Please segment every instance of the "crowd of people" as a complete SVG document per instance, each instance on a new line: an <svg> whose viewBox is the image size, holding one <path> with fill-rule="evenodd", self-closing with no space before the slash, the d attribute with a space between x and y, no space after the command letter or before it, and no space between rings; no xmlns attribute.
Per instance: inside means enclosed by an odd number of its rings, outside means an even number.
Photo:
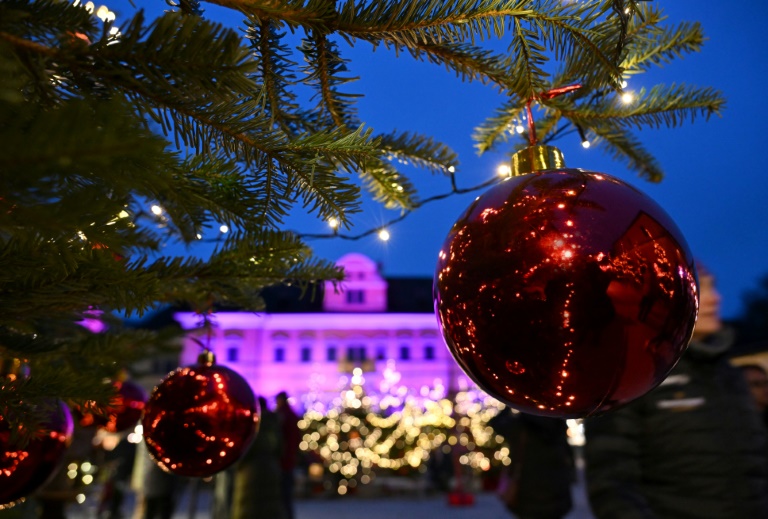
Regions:
<svg viewBox="0 0 768 519"><path fill-rule="evenodd" d="M585 420L584 473L589 504L595 519L768 519L768 374L762 365L753 363L733 367L728 354L735 336L720 320L720 299L713 276L703 268L699 273L699 313L692 340L676 367L658 387L623 408ZM572 509L572 486L578 475L564 420L517 413L507 407L488 424L507 441L511 462L502 475L498 494L509 512L519 519L564 519ZM297 413L291 407L287 393L278 393L274 410L263 396L259 400L261 410L260 431L239 462L215 478L213 519L295 519L293 502L300 438ZM174 514L184 479L164 472L152 461L142 444L136 445L124 438L102 459L109 475L104 485L98 511L99 519L121 519L125 495L136 492L136 505L132 516L137 519L170 519ZM449 491L454 469L451 457L443 448L430 459L429 468L436 490ZM54 485L39 495L44 518L63 519L64 507Z"/></svg>

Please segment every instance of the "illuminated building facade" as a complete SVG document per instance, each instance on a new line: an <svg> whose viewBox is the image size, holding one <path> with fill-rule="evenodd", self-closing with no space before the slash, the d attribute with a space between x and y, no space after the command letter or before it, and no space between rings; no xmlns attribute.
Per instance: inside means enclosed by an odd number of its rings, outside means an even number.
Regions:
<svg viewBox="0 0 768 519"><path fill-rule="evenodd" d="M377 392L399 375L398 385L420 393L441 386L447 391L465 389L471 384L450 355L440 334L432 307L431 279L383 279L375 263L364 255L352 253L344 256L337 262L345 269L345 281L338 291L328 282L315 301L299 301L294 291L286 297L279 291L266 295L267 311L263 313L239 312L217 312L214 316L214 329L210 345L219 363L231 367L247 379L256 393L270 398L283 389L294 397L323 400L336 397L347 384L355 368L361 368L367 392ZM194 339L201 317L193 313L176 313L175 318L184 329L192 331L185 340L181 360L183 365L193 363L201 347Z"/></svg>

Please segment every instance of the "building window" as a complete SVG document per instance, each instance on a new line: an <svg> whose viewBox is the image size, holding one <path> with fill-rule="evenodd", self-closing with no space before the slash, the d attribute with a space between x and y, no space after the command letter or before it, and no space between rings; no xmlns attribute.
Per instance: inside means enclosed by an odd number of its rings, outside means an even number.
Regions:
<svg viewBox="0 0 768 519"><path fill-rule="evenodd" d="M363 290L348 290L346 293L346 302L352 304L361 304L365 302L365 294Z"/></svg>
<svg viewBox="0 0 768 519"><path fill-rule="evenodd" d="M334 346L328 346L327 351L327 361L330 362L335 362L337 359L337 348Z"/></svg>
<svg viewBox="0 0 768 519"><path fill-rule="evenodd" d="M379 361L386 360L387 356L386 355L386 347L384 346L379 346L377 347L376 356L376 360Z"/></svg>
<svg viewBox="0 0 768 519"><path fill-rule="evenodd" d="M227 361L230 362L238 362L239 360L239 348L237 347L231 347L227 348Z"/></svg>
<svg viewBox="0 0 768 519"><path fill-rule="evenodd" d="M274 351L274 362L279 363L285 362L285 348L283 347L277 347Z"/></svg>
<svg viewBox="0 0 768 519"><path fill-rule="evenodd" d="M364 362L366 359L366 350L365 346L354 345L347 348L347 362Z"/></svg>
<svg viewBox="0 0 768 519"><path fill-rule="evenodd" d="M312 352L312 351L311 347L305 346L301 348L301 362L306 363L311 362Z"/></svg>
<svg viewBox="0 0 768 519"><path fill-rule="evenodd" d="M435 350L433 345L426 345L424 348L424 358L427 360L434 360L435 358Z"/></svg>
<svg viewBox="0 0 768 519"><path fill-rule="evenodd" d="M409 346L401 346L400 349L400 357L399 355L400 360L404 360L405 361L410 360L410 350Z"/></svg>

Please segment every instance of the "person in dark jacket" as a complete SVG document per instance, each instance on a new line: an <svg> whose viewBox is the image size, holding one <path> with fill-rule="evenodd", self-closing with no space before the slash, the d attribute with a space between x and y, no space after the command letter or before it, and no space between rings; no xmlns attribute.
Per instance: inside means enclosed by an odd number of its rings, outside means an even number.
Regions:
<svg viewBox="0 0 768 519"><path fill-rule="evenodd" d="M235 467L232 503L232 519L285 519L287 515L283 505L280 479L281 475L280 458L282 451L282 433L277 415L267 407L266 398L259 397L261 412L258 434L249 448Z"/></svg>
<svg viewBox="0 0 768 519"><path fill-rule="evenodd" d="M752 393L754 402L763 418L763 421L768 428L768 373L762 365L756 364L747 364L739 366Z"/></svg>
<svg viewBox="0 0 768 519"><path fill-rule="evenodd" d="M488 423L494 431L504 437L510 451L510 463L500 485L513 485L499 490L499 495L508 510L521 519L562 519L572 508L571 486L574 480L575 472L573 454L570 446L567 441L567 427L564 420L521 413L514 414L509 408L505 408Z"/></svg>
<svg viewBox="0 0 768 519"><path fill-rule="evenodd" d="M699 314L692 341L679 363L660 386L622 409L585 421L586 442L585 451L588 497L594 514L599 519L750 519L768 518L768 435L740 371L729 364L725 355L733 340L733 333L722 325L719 314L719 297L711 274L700 271L700 291Z"/></svg>
<svg viewBox="0 0 768 519"><path fill-rule="evenodd" d="M287 519L295 519L293 502L295 481L294 472L297 464L300 440L298 425L299 417L290 406L287 393L282 390L276 397L276 407L275 412L280 426L282 443L282 452L280 457L281 479L281 490L285 512Z"/></svg>

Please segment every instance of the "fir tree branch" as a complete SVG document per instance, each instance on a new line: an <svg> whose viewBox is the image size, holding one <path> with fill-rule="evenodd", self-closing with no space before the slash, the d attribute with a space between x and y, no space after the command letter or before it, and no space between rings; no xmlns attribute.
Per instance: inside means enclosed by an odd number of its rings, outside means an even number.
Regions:
<svg viewBox="0 0 768 519"><path fill-rule="evenodd" d="M387 156L404 164L412 164L431 171L431 172L444 174L453 170L459 165L456 153L445 145L434 140L434 139L409 132L398 133L397 131L380 136L382 149Z"/></svg>
<svg viewBox="0 0 768 519"><path fill-rule="evenodd" d="M572 109L562 109L563 116L585 127L590 127L607 123L617 126L642 128L646 126L655 127L665 126L670 127L678 126L685 119L695 120L698 115L707 118L714 114L718 115L724 106L725 101L719 92L711 88L700 89L683 85L656 85L647 94L644 88L639 92L636 101L629 105L621 103L614 97L609 99L605 98L596 104Z"/></svg>
<svg viewBox="0 0 768 519"><path fill-rule="evenodd" d="M673 32L663 32L656 38L652 40L642 40L630 47L630 52L622 63L625 73L632 74L647 70L652 66L668 63L675 59L686 54L699 51L704 41L704 36L699 23L692 24L681 24Z"/></svg>
<svg viewBox="0 0 768 519"><path fill-rule="evenodd" d="M660 182L663 178L663 171L654 157L644 148L639 140L623 128L609 125L591 126L589 131L597 136L596 142L600 148L610 155L613 159L627 164L629 169L636 172L642 177L652 182Z"/></svg>
<svg viewBox="0 0 768 519"><path fill-rule="evenodd" d="M325 35L314 31L309 37L304 39L300 48L305 57L306 64L304 70L306 76L304 83L317 90L318 103L315 109L317 122L321 126L335 126L341 128L352 128L359 126L353 106L353 102L359 95L342 93L338 92L338 86L356 80L356 77L343 77L339 75L347 71L346 62L341 56L335 43L327 39Z"/></svg>

